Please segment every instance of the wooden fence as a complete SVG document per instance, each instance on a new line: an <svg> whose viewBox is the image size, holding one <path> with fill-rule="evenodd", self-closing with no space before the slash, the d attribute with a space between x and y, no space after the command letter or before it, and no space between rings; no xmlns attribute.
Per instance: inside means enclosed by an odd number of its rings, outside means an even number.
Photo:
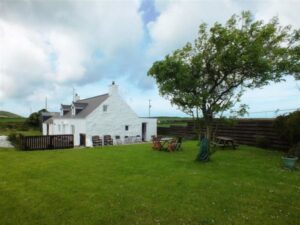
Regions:
<svg viewBox="0 0 300 225"><path fill-rule="evenodd" d="M45 136L22 136L20 142L20 148L23 150L37 150L54 149L58 149L73 148L74 146L74 139L73 135L49 135Z"/></svg>
<svg viewBox="0 0 300 225"><path fill-rule="evenodd" d="M274 119L239 119L233 125L229 125L222 123L214 123L213 128L215 131L215 136L226 136L234 138L239 144L244 144L253 146L264 145L271 148L284 150L288 149L289 145L285 142L280 139L273 127ZM194 128L193 122L189 121L187 126L178 126L162 127L158 127L158 135L166 135L181 136L189 139L194 138L198 138Z"/></svg>

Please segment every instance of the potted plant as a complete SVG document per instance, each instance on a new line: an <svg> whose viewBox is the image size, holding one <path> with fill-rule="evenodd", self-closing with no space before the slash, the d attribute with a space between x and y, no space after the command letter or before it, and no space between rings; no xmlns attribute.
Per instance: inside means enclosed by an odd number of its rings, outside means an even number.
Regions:
<svg viewBox="0 0 300 225"><path fill-rule="evenodd" d="M295 145L291 148L290 149L287 154L282 157L283 165L286 168L290 169L294 169L296 165L296 163L299 158L298 158L300 151L300 141L299 143Z"/></svg>
<svg viewBox="0 0 300 225"><path fill-rule="evenodd" d="M299 159L300 155L300 112L298 109L297 111L287 114L289 115L284 115L277 117L275 121L274 126L280 138L286 141L289 145L289 150L286 155L282 157L283 162L283 166L289 169L294 169L296 164L296 161Z"/></svg>

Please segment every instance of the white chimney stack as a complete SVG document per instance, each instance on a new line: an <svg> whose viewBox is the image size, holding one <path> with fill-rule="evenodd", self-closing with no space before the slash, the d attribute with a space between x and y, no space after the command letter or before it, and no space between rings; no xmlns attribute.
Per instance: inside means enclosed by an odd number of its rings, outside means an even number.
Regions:
<svg viewBox="0 0 300 225"><path fill-rule="evenodd" d="M114 81L113 81L111 85L109 87L109 94L110 96L114 95L118 93L118 85L116 85Z"/></svg>
<svg viewBox="0 0 300 225"><path fill-rule="evenodd" d="M74 98L75 102L76 102L80 100L80 97L76 92L75 96L75 100Z"/></svg>

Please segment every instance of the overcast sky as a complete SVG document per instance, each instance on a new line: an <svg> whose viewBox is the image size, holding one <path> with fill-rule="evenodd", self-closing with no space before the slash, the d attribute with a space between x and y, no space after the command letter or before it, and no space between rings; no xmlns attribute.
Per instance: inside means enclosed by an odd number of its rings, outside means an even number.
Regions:
<svg viewBox="0 0 300 225"><path fill-rule="evenodd" d="M79 0L0 0L0 110L5 110L26 116L31 112L45 107L45 99L48 98L48 110L53 111L58 111L61 103L67 104L72 101L72 91L74 87L81 98L89 97L107 93L108 85L114 80L119 86L120 92L129 105L141 116L148 116L148 100L151 99L151 115L180 116L186 116L159 95L155 81L147 76L147 72L154 61L159 60L176 49L182 47L186 42L194 40L197 34L199 24L205 22L210 25L217 21L224 22L234 13L238 14L243 10L251 10L255 18L267 21L274 16L278 16L282 25L290 24L295 28L300 28L300 0L259 0L255 1L237 0L180 0L176 1L164 0L149 0L145 1L131 0L108 1L92 0L87 1ZM269 86L262 89L249 91L243 97L242 101L250 106L249 112L272 111L279 109L294 109L300 107L300 91L297 87L297 82L289 76L286 82Z"/></svg>

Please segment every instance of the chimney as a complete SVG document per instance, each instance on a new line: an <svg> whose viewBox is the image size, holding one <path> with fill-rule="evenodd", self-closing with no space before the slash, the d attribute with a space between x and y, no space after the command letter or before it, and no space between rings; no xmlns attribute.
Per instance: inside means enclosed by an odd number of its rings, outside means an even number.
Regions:
<svg viewBox="0 0 300 225"><path fill-rule="evenodd" d="M76 103L79 99L80 101L80 97L76 92L75 96L74 100L75 100Z"/></svg>
<svg viewBox="0 0 300 225"><path fill-rule="evenodd" d="M118 84L117 86L113 80L112 83L109 87L109 95L112 96L113 95L118 94Z"/></svg>

